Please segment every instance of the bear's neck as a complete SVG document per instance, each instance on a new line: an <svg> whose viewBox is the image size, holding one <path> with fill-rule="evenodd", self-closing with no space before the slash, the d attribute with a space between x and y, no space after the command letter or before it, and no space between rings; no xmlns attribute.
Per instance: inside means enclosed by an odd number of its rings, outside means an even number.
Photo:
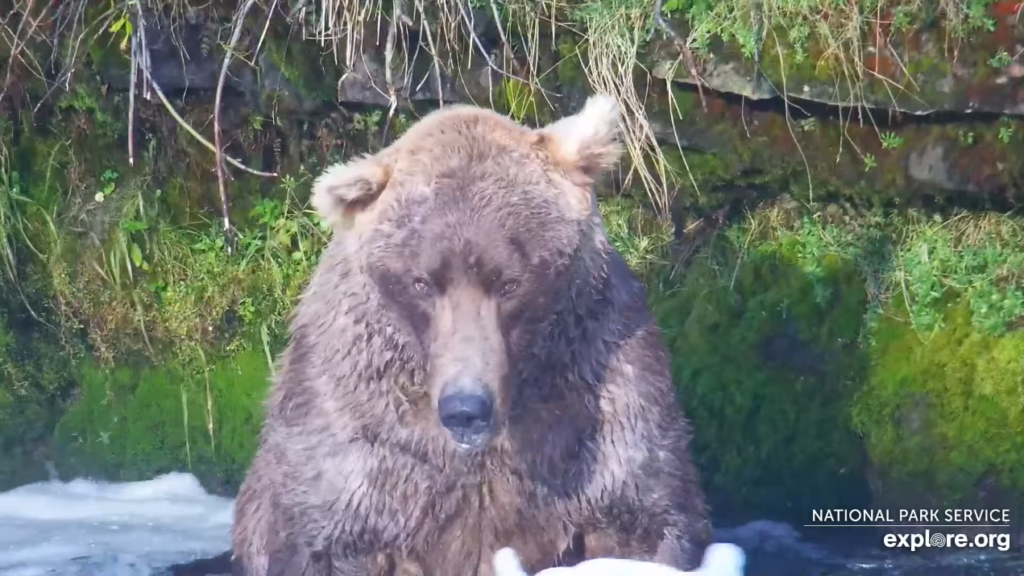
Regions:
<svg viewBox="0 0 1024 576"><path fill-rule="evenodd" d="M524 354L530 361L513 361L514 365L522 365L525 377L562 380L572 375L592 384L599 382L610 351L653 321L646 304L646 290L630 269L619 253L604 244L603 249L587 258L577 258L573 275L580 279L566 288L565 294L556 299L557 304L552 313L547 315L547 329L535 331L540 335Z"/></svg>

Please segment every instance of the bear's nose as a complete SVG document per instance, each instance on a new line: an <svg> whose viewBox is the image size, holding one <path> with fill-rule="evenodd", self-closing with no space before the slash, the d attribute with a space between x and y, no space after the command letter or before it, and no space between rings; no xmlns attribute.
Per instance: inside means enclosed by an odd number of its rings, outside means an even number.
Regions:
<svg viewBox="0 0 1024 576"><path fill-rule="evenodd" d="M440 420L444 427L453 432L462 433L477 433L485 431L490 425L493 414L493 406L491 400L483 394L455 393L440 397L438 404L438 412Z"/></svg>

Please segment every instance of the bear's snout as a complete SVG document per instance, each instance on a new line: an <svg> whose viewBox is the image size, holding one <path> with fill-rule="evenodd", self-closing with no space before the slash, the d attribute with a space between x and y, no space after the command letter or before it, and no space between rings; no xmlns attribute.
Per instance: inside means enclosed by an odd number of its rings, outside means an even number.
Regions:
<svg viewBox="0 0 1024 576"><path fill-rule="evenodd" d="M494 402L490 394L486 392L468 392L460 390L442 394L438 401L437 411L441 424L448 430L459 447L465 450L474 450L483 447L489 439L491 434L494 412Z"/></svg>

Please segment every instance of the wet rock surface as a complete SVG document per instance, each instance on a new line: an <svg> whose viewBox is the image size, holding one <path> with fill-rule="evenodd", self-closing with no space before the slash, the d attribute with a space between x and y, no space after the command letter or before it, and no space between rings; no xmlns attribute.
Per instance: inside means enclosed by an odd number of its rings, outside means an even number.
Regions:
<svg viewBox="0 0 1024 576"><path fill-rule="evenodd" d="M231 552L229 551L214 557L198 559L187 563L176 564L166 568L159 576L226 576L230 575L232 571L231 558Z"/></svg>

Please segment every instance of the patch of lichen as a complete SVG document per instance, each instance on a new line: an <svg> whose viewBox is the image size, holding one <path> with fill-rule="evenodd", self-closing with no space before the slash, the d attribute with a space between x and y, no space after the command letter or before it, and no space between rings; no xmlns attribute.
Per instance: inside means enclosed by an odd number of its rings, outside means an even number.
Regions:
<svg viewBox="0 0 1024 576"><path fill-rule="evenodd" d="M855 425L864 435L868 450L888 495L888 505L901 505L928 497L932 506L970 505L982 478L994 474L1001 485L1018 493L1024 486L1024 410L1020 389L1024 379L1024 333L1019 331L1001 335L988 334L975 327L967 300L953 298L944 315L944 326L923 336L911 326L906 308L896 304L873 329L872 360L865 385L850 407Z"/></svg>
<svg viewBox="0 0 1024 576"><path fill-rule="evenodd" d="M930 92L926 94L921 90L935 90L935 85L949 73L951 66L945 55L928 53L915 49L912 56L904 62L889 56L891 42L900 43L897 38L887 37L881 51L872 41L880 42L874 35L874 26L867 26L860 37L838 40L834 38L819 38L810 42L805 38L794 41L785 34L786 30L780 26L766 33L761 49L759 63L760 70L777 92L792 98L803 98L847 105L862 104L878 107L890 107L898 109L915 109L920 106L922 97L928 103L935 94ZM840 46L828 46L826 42L842 41Z"/></svg>
<svg viewBox="0 0 1024 576"><path fill-rule="evenodd" d="M256 449L265 396L270 376L269 360L262 350L256 349L218 360L209 369L199 372L172 364L126 363L109 368L88 360L75 367L81 396L57 425L52 443L58 471L69 476L82 475L124 480L137 480L172 471L188 470L194 473L209 489L236 490Z"/></svg>
<svg viewBox="0 0 1024 576"><path fill-rule="evenodd" d="M834 63L830 60L821 46L816 43L808 43L807 38L800 32L791 37L783 26L777 25L766 31L763 42L758 53L760 70L772 83L777 91L798 95L805 84L823 81L834 81L837 65L841 68L843 62ZM837 90L839 85L831 84ZM856 63L845 63L850 66Z"/></svg>

